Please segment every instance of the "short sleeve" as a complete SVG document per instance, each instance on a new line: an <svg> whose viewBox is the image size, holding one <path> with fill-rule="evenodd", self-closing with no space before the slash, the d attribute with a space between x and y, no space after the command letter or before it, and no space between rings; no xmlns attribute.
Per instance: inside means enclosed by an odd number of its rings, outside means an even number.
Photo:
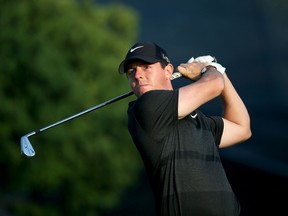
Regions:
<svg viewBox="0 0 288 216"><path fill-rule="evenodd" d="M224 127L224 123L222 117L218 116L207 116L206 119L206 121L214 137L215 142L218 147L220 144L223 131Z"/></svg>

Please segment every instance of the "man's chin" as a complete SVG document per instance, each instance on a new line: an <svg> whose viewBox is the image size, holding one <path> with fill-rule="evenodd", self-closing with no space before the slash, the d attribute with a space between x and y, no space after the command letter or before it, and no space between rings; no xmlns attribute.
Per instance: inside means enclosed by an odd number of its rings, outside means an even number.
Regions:
<svg viewBox="0 0 288 216"><path fill-rule="evenodd" d="M148 86L141 86L138 90L140 94L143 94L151 90L152 89Z"/></svg>
<svg viewBox="0 0 288 216"><path fill-rule="evenodd" d="M135 92L134 90L135 95L139 97L144 94L152 90L153 89L147 89L149 88L143 89L145 88L142 89Z"/></svg>

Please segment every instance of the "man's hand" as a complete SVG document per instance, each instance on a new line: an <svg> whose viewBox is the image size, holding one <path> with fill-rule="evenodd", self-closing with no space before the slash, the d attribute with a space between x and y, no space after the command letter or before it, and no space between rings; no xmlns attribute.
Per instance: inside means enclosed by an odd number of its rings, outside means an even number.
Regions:
<svg viewBox="0 0 288 216"><path fill-rule="evenodd" d="M194 81L198 80L201 76L201 73L203 69L207 66L207 63L203 62L192 61L190 64L188 60L188 63L183 63L178 66L177 69L182 75Z"/></svg>
<svg viewBox="0 0 288 216"><path fill-rule="evenodd" d="M208 64L205 66L210 66L214 67L222 74L224 74L226 69L226 68L221 65L222 64L217 63L217 60L215 59L216 58L209 55L205 55L207 56L200 56L195 59L192 57L188 62L198 61L199 62L204 62ZM203 74L206 70L206 69L205 67L202 72Z"/></svg>
<svg viewBox="0 0 288 216"><path fill-rule="evenodd" d="M205 55L207 56L200 56L194 59L194 57L192 57L184 64L185 63L180 64L177 68L180 73L184 76L194 81L198 80L201 76L201 72L202 74L205 70L206 72L206 66L207 66L214 61L215 61L215 58L209 55Z"/></svg>
<svg viewBox="0 0 288 216"><path fill-rule="evenodd" d="M217 62L215 58L209 55L205 55L207 56L200 56L194 59L194 57L191 57L188 61L188 62L184 64L180 64L177 68L180 73L184 76L194 81L198 80L201 76L201 72L202 73L206 72L207 68L207 66L211 66L216 68L221 74L224 74L226 69L225 67L218 63ZM202 68L199 74L199 67ZM203 64L198 64L201 63Z"/></svg>

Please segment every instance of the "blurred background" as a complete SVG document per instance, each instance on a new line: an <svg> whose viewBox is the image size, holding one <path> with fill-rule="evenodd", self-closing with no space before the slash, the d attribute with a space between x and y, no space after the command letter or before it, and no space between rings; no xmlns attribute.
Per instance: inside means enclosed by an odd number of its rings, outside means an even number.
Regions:
<svg viewBox="0 0 288 216"><path fill-rule="evenodd" d="M121 215L154 216L153 198L142 163L126 129L126 113L127 103L135 98L130 97L34 136L30 140L36 152L34 157L28 158L20 154L20 137L30 132L48 125L103 102L131 90L125 77L117 74L118 66L129 48L138 40L153 41L166 49L174 66L187 61L191 56L212 55L225 67L226 71L245 103L250 113L253 135L251 139L239 145L222 150L220 152L230 182L242 205L242 216L259 215L279 215L286 210L288 187L288 116L288 60L288 2L283 0L270 1L266 0L239 1L233 0L202 1L168 0L151 1L113 0L77 0L24 0L20 1L0 1L0 102L0 136L1 140L0 163L1 172L0 185L0 216L86 215L115 216ZM220 102L216 99L201 107L205 113L220 114L221 110Z"/></svg>

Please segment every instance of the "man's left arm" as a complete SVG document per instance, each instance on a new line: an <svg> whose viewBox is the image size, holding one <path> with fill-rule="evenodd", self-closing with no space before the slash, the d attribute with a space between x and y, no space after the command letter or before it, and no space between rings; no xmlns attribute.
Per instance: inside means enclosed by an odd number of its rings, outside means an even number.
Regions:
<svg viewBox="0 0 288 216"><path fill-rule="evenodd" d="M222 115L224 123L224 128L219 148L227 147L235 144L240 143L250 138L252 134L250 126L250 117L245 105L232 84L226 73L223 73L225 86L221 94L221 98L223 103L224 110Z"/></svg>

